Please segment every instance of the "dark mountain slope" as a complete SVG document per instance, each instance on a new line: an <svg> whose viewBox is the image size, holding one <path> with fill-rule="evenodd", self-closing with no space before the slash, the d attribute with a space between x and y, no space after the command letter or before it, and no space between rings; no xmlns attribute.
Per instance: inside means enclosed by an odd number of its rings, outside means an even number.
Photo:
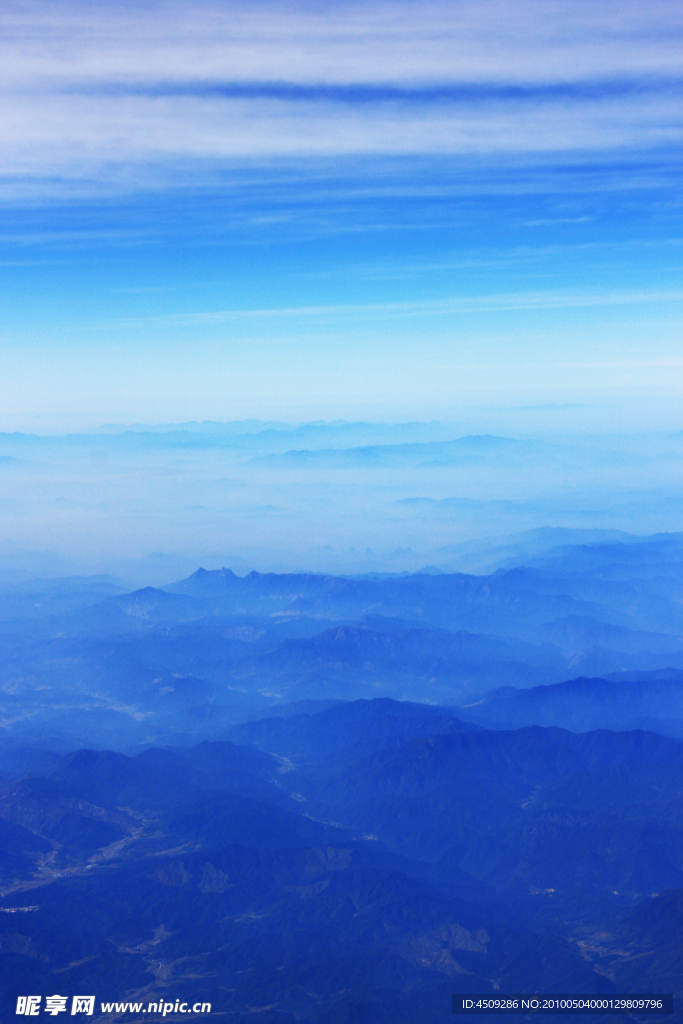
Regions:
<svg viewBox="0 0 683 1024"><path fill-rule="evenodd" d="M8 997L38 990L47 970L75 990L151 1002L169 992L211 1001L219 1011L245 1015L268 1003L274 1013L314 1023L359 1019L420 1024L449 1019L451 991L616 991L639 945L644 953L634 976L643 984L670 985L678 969L665 907L623 916L624 897L611 890L659 891L682 877L682 745L651 734L599 732L576 735L557 729L530 728L514 732L466 730L442 708L377 700L337 705L321 713L252 722L253 742L275 739L303 757L298 770L256 749L228 743L207 743L186 751L150 750L137 757L82 751L64 758L48 774L22 779L4 790L2 808L22 820L2 826L17 867L14 891L4 891L3 907L37 906L25 914L0 914L1 982ZM595 949L598 928L614 937ZM268 800L250 794L248 787L261 787ZM26 861L42 866L32 880ZM519 926L535 917L535 932Z"/></svg>
<svg viewBox="0 0 683 1024"><path fill-rule="evenodd" d="M683 745L655 734L595 732L576 736L563 730L531 728L512 732L461 732L421 739L403 748L371 754L299 786L314 814L325 813L341 823L370 832L399 853L439 863L442 871L463 870L507 893L551 889L564 892L577 887L642 892L677 886L683 881Z"/></svg>
<svg viewBox="0 0 683 1024"><path fill-rule="evenodd" d="M116 843L126 843L145 832L155 833L159 823L176 818L181 807L192 807L192 801L210 801L212 792L233 798L232 809L241 799L266 800L273 814L277 805L291 806L292 801L278 785L278 765L274 759L258 751L225 743L205 743L187 753L162 750L148 750L134 758L111 752L79 751L61 759L48 774L22 777L0 789L0 819L7 855L22 858L21 878L30 874L28 858L34 871L75 864ZM26 846L26 830L35 837L37 845ZM194 841L202 839L199 828Z"/></svg>
<svg viewBox="0 0 683 1024"><path fill-rule="evenodd" d="M418 882L385 865L380 854L352 845L260 850L237 844L214 851L118 862L108 869L55 883L41 891L39 910L21 920L22 943L7 941L10 952L0 966L3 994L14 1010L16 994L36 989L47 968L77 990L152 1000L181 990L185 999L209 999L217 1011L248 1014L265 1005L320 1024L341 1011L347 1019L383 1020L376 1010L384 1003L399 1024L423 1024L450 1019L450 992L472 990L495 992L496 987L528 987L542 977L546 986L567 991L611 991L611 982L595 976L575 944L559 936L540 937L496 921L471 904L441 897ZM9 932L7 914L0 921L0 942Z"/></svg>
<svg viewBox="0 0 683 1024"><path fill-rule="evenodd" d="M598 930L582 929L576 933L575 940L586 960L598 971L613 982L620 991L651 992L676 992L679 998L683 991L683 889L666 891L640 903L623 919L611 923Z"/></svg>

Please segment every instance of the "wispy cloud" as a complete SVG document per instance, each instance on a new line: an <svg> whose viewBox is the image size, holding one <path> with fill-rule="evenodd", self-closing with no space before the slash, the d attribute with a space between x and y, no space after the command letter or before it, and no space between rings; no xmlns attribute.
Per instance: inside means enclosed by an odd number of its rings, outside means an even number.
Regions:
<svg viewBox="0 0 683 1024"><path fill-rule="evenodd" d="M235 321L279 319L343 318L361 316L366 320L374 315L382 318L418 315L447 315L452 313L465 312L576 308L607 306L622 306L656 303L678 303L683 301L683 291L637 292L585 294L550 292L503 294L452 298L443 300L372 303L261 309L240 309L171 314L160 316L119 318L105 323L102 327L126 327L138 324L170 324L187 326Z"/></svg>
<svg viewBox="0 0 683 1024"><path fill-rule="evenodd" d="M8 3L5 15L5 52L0 63L4 140L0 169L3 178L38 183L49 193L59 180L86 183L115 181L120 189L135 189L141 178L120 168L140 168L148 185L168 180L168 167L192 165L193 176L235 163L356 157L456 155L499 159L527 154L568 155L663 149L680 142L680 8L669 2L552 2L489 0L420 3L376 2L318 7L289 3L153 3L142 6L40 1L33 4Z"/></svg>
<svg viewBox="0 0 683 1024"><path fill-rule="evenodd" d="M346 3L314 6L289 2L252 3L162 2L126 6L68 0L6 4L5 33L11 46L3 77L15 82L48 81L58 83L234 80L307 83L572 82L623 76L679 75L676 40L681 27L680 11L667 0L654 0L645 6L630 0L605 0L599 6L587 0L516 0L462 0L457 4L439 0L420 3L392 2Z"/></svg>

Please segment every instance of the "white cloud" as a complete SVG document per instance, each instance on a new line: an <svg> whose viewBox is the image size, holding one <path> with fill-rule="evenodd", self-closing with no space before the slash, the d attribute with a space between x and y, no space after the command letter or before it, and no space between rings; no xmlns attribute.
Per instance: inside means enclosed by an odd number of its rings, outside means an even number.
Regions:
<svg viewBox="0 0 683 1024"><path fill-rule="evenodd" d="M5 15L7 53L2 62L4 82L25 86L38 82L73 83L181 81L281 81L305 83L568 82L620 76L681 74L676 39L681 27L680 9L668 0L639 4L631 0L513 0L469 0L413 3L377 2L323 6L281 2L245 3L170 2L133 5L49 1L28 4L8 3Z"/></svg>
<svg viewBox="0 0 683 1024"><path fill-rule="evenodd" d="M680 101L668 80L680 74L680 9L669 1L648 3L576 0L463 0L456 2L339 4L329 8L283 3L155 3L144 5L40 1L6 5L3 52L0 56L0 98L4 128L0 173L6 180L41 181L49 192L52 180L118 182L120 187L134 187L139 167L148 183L168 181L168 168L188 162L200 180L203 168L239 161L348 156L451 155L588 154L667 147L680 140ZM414 90L436 88L442 93L415 96ZM248 95L234 95L239 86L249 86ZM221 84L233 89L233 95L220 95Z"/></svg>
<svg viewBox="0 0 683 1024"><path fill-rule="evenodd" d="M338 321L342 318L354 318L361 316L365 322L374 315L383 319L407 316L436 316L470 312L582 308L638 305L654 303L680 303L683 299L683 291L634 291L615 293L585 293L545 291L456 297L440 300L411 301L318 306L223 310L206 312L181 313L135 318L120 318L101 325L107 328L125 328L137 325L160 325L189 326L258 320L298 320L317 319Z"/></svg>

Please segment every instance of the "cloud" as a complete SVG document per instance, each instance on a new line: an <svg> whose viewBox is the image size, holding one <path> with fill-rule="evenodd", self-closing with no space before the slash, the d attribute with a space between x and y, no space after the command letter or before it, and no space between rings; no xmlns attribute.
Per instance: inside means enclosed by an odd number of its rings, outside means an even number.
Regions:
<svg viewBox="0 0 683 1024"><path fill-rule="evenodd" d="M599 158L607 153L666 150L680 142L679 56L680 12L671 2L539 2L535 0L464 0L457 2L336 4L328 7L281 3L158 3L134 5L40 1L31 5L9 3L5 16L5 52L0 61L0 100L3 106L4 140L0 174L6 181L37 183L48 193L68 181L92 190L94 183L114 182L122 190L168 183L174 167L198 180L222 167L282 160L304 161L352 158L455 156L497 160L542 154L560 160L572 155Z"/></svg>
<svg viewBox="0 0 683 1024"><path fill-rule="evenodd" d="M41 1L31 4L6 4L5 31L9 54L3 65L3 78L17 84L170 81L178 82L219 80L317 83L571 82L622 77L680 74L676 43L681 24L680 12L667 0L642 5L630 0L604 0L598 6L588 0L515 0L471 0L412 3L380 2L307 5L283 2L263 3L154 3L138 5Z"/></svg>
<svg viewBox="0 0 683 1024"><path fill-rule="evenodd" d="M118 318L101 326L109 328L127 327L144 324L159 324L185 326L243 321L280 319L284 320L341 318L361 316L366 320L374 315L383 318L410 316L447 315L457 313L544 309L582 308L637 305L655 303L678 303L683 301L683 291L632 291L620 293L605 293L587 294L551 292L499 294L480 296L467 296L436 300L354 304L281 308L241 309L171 314L160 316Z"/></svg>

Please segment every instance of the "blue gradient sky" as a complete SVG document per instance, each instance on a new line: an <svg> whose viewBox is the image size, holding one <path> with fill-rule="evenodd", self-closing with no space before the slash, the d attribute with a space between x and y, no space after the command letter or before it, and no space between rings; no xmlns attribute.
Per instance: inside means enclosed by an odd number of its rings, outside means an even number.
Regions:
<svg viewBox="0 0 683 1024"><path fill-rule="evenodd" d="M241 418L458 419L529 406L578 407L574 428L680 428L681 373L681 6L670 2L493 2L320 4L264 3L10 3L5 4L0 82L3 108L1 236L2 295L0 429L44 432L89 429L99 424Z"/></svg>

